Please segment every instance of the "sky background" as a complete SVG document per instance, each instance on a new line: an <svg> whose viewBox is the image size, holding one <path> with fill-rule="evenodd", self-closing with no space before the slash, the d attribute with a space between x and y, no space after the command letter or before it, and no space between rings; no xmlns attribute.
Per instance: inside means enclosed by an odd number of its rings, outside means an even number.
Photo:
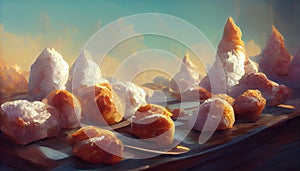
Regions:
<svg viewBox="0 0 300 171"><path fill-rule="evenodd" d="M232 16L238 26L241 28L248 53L264 48L273 24L275 25L285 38L287 48L292 55L300 46L300 1L294 0L200 0L153 0L149 1L129 0L124 1L118 0L103 1L99 0L6 0L0 0L0 62L9 63L15 63L25 70L29 70L29 68L41 51L46 47L52 47L62 54L68 63L71 65L91 36L104 26L118 19L131 15L142 13L162 13L172 15L181 18L194 25L204 33L212 44L216 47L221 39L224 25L228 17ZM158 41L146 41L145 36L140 39L138 38L131 43L128 43L123 50L133 49L130 52L138 51L140 47L158 47L169 46L169 48L176 48L176 46L171 46L162 40ZM182 56L186 51L182 49L174 49L175 55ZM106 63L112 65L117 62L118 57L112 58Z"/></svg>

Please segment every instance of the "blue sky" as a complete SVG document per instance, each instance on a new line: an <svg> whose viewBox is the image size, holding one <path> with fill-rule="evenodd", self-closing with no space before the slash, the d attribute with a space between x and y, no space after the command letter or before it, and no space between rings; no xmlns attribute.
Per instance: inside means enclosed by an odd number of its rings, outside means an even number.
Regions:
<svg viewBox="0 0 300 171"><path fill-rule="evenodd" d="M245 43L251 40L263 48L270 32L272 24L276 25L286 38L286 41L292 42L289 48L294 52L298 45L299 36L294 36L297 29L294 25L299 25L299 21L295 21L296 16L300 16L299 9L299 1L295 0L291 0L286 3L279 2L279 0L254 0L250 1L242 0L189 0L185 1L181 0L155 0L149 1L129 0L125 1L117 0L106 1L94 0L20 0L0 0L0 23L2 27L1 42L3 44L1 57L6 61L10 61L14 62L23 55L11 51L18 49L22 53L29 56L30 60L34 59L43 46L53 46L61 52L67 59L69 63L76 58L82 47L95 32L107 24L113 21L126 16L142 13L162 13L172 15L183 19L194 25L205 34L215 47L221 38L226 19L231 15L242 30ZM27 67L31 61L29 61L22 66Z"/></svg>

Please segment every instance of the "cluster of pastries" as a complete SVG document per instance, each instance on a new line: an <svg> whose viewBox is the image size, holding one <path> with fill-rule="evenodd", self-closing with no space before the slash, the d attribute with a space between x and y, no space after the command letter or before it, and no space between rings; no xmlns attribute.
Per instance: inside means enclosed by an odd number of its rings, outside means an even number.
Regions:
<svg viewBox="0 0 300 171"><path fill-rule="evenodd" d="M294 57L290 54L285 46L284 38L274 25L272 28L272 32L265 48L262 52L258 57L260 58L259 62L260 70L268 76L271 79L275 81L289 86L293 88L299 88L300 78L300 51L300 47L294 56Z"/></svg>
<svg viewBox="0 0 300 171"><path fill-rule="evenodd" d="M260 90L263 95L263 96L267 101L267 106L276 106L283 103L290 97L291 93L291 89L284 85L280 85L277 83L268 79L266 75L260 72L256 72L258 73L254 73L246 75L241 79L239 84L235 86L233 90L229 93L232 97L236 97L240 95L242 91L243 92L249 89L255 89Z"/></svg>
<svg viewBox="0 0 300 171"><path fill-rule="evenodd" d="M45 48L31 67L28 90L28 99L31 101L24 100L7 102L1 105L1 130L11 140L18 144L25 145L32 142L43 139L57 136L60 130L81 128L67 137L73 149L74 155L85 161L95 163L107 163L112 164L121 161L124 148L123 143L117 138L115 134L107 130L92 126L88 126L80 128L82 122L86 124L109 125L117 123L124 119L130 119L131 123L131 133L138 138L146 140L163 147L170 145L174 141L175 125L171 118L172 114L167 109L162 106L146 103L146 94L144 90L131 82L110 82L102 78L100 69L97 64L92 61L90 55L87 51L83 51L68 72L69 67L60 54L53 49Z"/></svg>
<svg viewBox="0 0 300 171"><path fill-rule="evenodd" d="M199 85L207 90L216 94L225 92L229 95L235 98L240 95L245 91L249 89L257 89L261 91L263 95L263 97L267 99L267 106L276 106L286 101L290 95L291 91L289 87L282 85L270 80L263 72L260 72L261 68L259 64L259 68L255 65L253 61L245 56L244 44L242 40L242 35L241 31L231 18L229 18L226 23L223 34L223 38L219 44L217 53L216 60L212 67L208 72L209 77L207 76L203 79L201 81Z"/></svg>
<svg viewBox="0 0 300 171"><path fill-rule="evenodd" d="M170 88L174 91L173 96L183 101L188 101L199 100L205 102L199 106L199 110L193 114L192 125L196 130L204 131L203 129L204 123L208 122L206 131L210 129L214 124L213 120L220 120L219 124L216 128L217 130L231 128L236 119L248 122L253 122L257 120L265 106L276 106L286 102L291 95L291 89L288 87L293 83L293 87L297 86L297 81L300 80L299 75L300 53L298 51L293 59L284 46L284 40L282 36L274 26L268 44L260 56L259 64L257 64L245 55L244 43L242 39L242 33L239 27L234 23L233 19L229 16L224 28L223 36L218 46L216 58L215 62L208 72L208 76L204 77L197 86L191 86L183 91L179 92L175 91L173 87L180 87L183 81L176 84L175 77L170 81ZM211 110L224 109L223 113L219 112L220 115L214 115ZM182 63L186 63L187 58L185 57ZM286 83L289 86L284 85L279 83ZM183 73L182 68L178 73ZM189 67L190 65L184 65Z"/></svg>
<svg viewBox="0 0 300 171"><path fill-rule="evenodd" d="M245 55L244 43L242 40L242 33L239 27L234 22L230 16L225 25L222 39L219 43L215 62L212 67L208 72L208 76L204 77L197 86L191 87L179 93L175 91L174 97L179 98L184 101L193 100L205 100L209 98L214 94L226 93L234 98L236 98L248 89L255 89L259 90L267 101L267 106L276 106L286 101L291 96L291 89L287 86L273 81L268 78L270 72L274 74L278 71L283 73L280 75L287 75L284 79L288 79L291 80L289 84L297 85L295 80L300 80L293 77L298 77L299 74L295 74L299 70L297 66L299 66L298 51L291 63L290 56L284 46L283 38L274 26L268 45L261 55L260 65L255 64L255 62ZM169 81L173 88L177 86L171 84L176 84L173 80ZM268 61L271 61L272 65L268 65ZM269 68L267 70L265 73L263 68ZM182 69L177 73L183 73ZM182 62L186 63L186 58ZM184 65L188 67L192 65ZM277 68L282 68L282 70Z"/></svg>
<svg viewBox="0 0 300 171"><path fill-rule="evenodd" d="M214 95L210 98L206 99L193 114L189 121L189 125L196 130L205 132L208 131L220 130L232 128L236 120L248 122L254 122L258 120L266 104L266 99L262 95L262 93L258 90L251 90L249 89L235 99L225 94L218 94Z"/></svg>
<svg viewBox="0 0 300 171"><path fill-rule="evenodd" d="M186 115L182 109L173 110L172 113L162 106L154 104L148 104L146 100L146 92L140 87L131 82L110 82L102 78L101 71L98 65L91 59L91 55L85 50L81 53L69 71L69 66L64 60L62 56L52 48L45 48L31 67L29 83L17 68L10 69L3 65L0 65L1 88L0 93L15 92L25 92L24 87L26 87L28 94L27 100L19 100L7 102L1 105L0 126L1 130L9 139L18 144L24 145L42 139L57 136L61 129L79 129L69 135L68 139L73 150L74 155L83 160L94 163L106 163L113 164L121 161L124 149L124 144L113 132L93 126L80 127L82 122L86 124L109 125L118 123L124 119L131 119L130 133L136 137L154 144L159 147L169 146L174 142L175 126L173 119ZM255 122L260 116L265 106L276 106L286 101L291 94L290 88L282 84L299 85L300 75L300 49L293 59L284 46L284 38L274 26L267 46L260 56L259 66L246 55L240 28L234 22L230 16L225 25L222 38L218 46L215 62L210 69L207 76L202 79L190 59L188 53L184 56L180 70L166 86L166 80L154 80L160 84L168 87L174 96L182 101L190 101L197 100L204 101L193 114L188 123L190 127L198 131L207 131L222 130L232 128L236 120L248 122ZM6 80L14 80L15 84L8 85Z"/></svg>
<svg viewBox="0 0 300 171"><path fill-rule="evenodd" d="M56 90L61 90L65 89L65 84L68 78L69 73L68 68L69 68L68 64L64 61L62 56L52 48L45 48L31 67L30 75L28 85L28 98L31 101L23 100L19 100L7 102L1 105L1 131L10 139L19 144L25 144L45 138L56 136L60 129L78 127L79 125L80 114L76 114L76 111L79 107L75 97L70 93L66 91L62 92L53 92ZM47 102L41 102L40 100L44 99L49 94Z"/></svg>

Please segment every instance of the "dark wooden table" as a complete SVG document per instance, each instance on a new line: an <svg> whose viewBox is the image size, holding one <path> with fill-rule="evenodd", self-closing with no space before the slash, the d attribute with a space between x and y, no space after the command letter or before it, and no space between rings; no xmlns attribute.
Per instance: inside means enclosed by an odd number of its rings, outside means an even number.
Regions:
<svg viewBox="0 0 300 171"><path fill-rule="evenodd" d="M207 171L212 170L220 170L224 171L241 170L245 171L250 170L259 170L263 171L270 170L300 170L300 118L299 116L295 118L278 124L268 128L246 139L219 149L214 150L201 155L171 162L167 164L157 166L150 169L151 170L203 170Z"/></svg>

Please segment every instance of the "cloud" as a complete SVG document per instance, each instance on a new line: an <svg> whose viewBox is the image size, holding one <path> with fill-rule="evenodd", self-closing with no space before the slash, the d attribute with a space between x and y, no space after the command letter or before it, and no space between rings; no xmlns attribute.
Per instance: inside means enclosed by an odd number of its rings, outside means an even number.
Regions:
<svg viewBox="0 0 300 171"><path fill-rule="evenodd" d="M115 46L109 54L100 63L101 72L104 77L115 77L119 80L125 81L126 80L132 80L140 85L146 82L151 82L157 76L162 76L166 78L170 78L179 71L184 53L180 51L183 49L181 44L179 45L169 40L165 40L169 48L165 49L162 43L162 47L150 44L152 43L156 43L156 38L140 35L139 36L128 39ZM203 43L192 47L199 51L201 57L197 57L194 53L190 53L190 57L192 61L196 66L201 75L206 75L206 71L203 65L202 57L210 58L211 56L215 57L215 53L207 43ZM109 29L113 33L107 37L117 41L121 35L133 35L137 33L133 25L126 23L126 20L120 19L116 22L116 27ZM144 43L145 39L148 41L149 49ZM92 49L98 48L100 45L92 47ZM97 49L93 52L97 54ZM170 44L174 43L174 47Z"/></svg>
<svg viewBox="0 0 300 171"><path fill-rule="evenodd" d="M23 70L29 70L31 65L44 48L48 47L52 47L62 54L65 59L69 64L72 63L77 56L79 51L76 47L75 43L72 41L74 36L78 33L78 29L74 26L62 24L60 28L53 28L49 16L46 14L42 16L42 22L41 24L44 32L40 32L39 34L35 35L16 34L5 30L5 28L0 22L0 34L1 46L0 61L2 60L6 63L19 65Z"/></svg>
<svg viewBox="0 0 300 171"><path fill-rule="evenodd" d="M55 48L71 66L80 52L82 44L76 35L80 33L77 27L63 23L52 23L49 14L43 14L39 21L40 31L37 35L23 34L17 34L6 30L4 25L0 24L0 36L1 40L0 49L0 62L19 65L24 70L29 70L31 65L44 48L49 47ZM146 47L143 43L145 37L139 36L124 41L114 47L113 49L102 62L100 65L102 72L105 76L112 76L122 60L128 58L126 57ZM113 32L114 34L108 36L118 37L118 34L134 34L135 31L133 26L124 22L121 18L117 22L117 26ZM99 19L94 25L98 31L101 26L101 22Z"/></svg>
<svg viewBox="0 0 300 171"><path fill-rule="evenodd" d="M140 51L120 62L119 66L115 70L113 75L117 80L122 81L132 81L137 84L141 85L145 83L150 82L157 76L161 76L165 78L170 78L178 72L180 68L181 64L181 59L174 55L168 52L160 50L149 49L144 51Z"/></svg>
<svg viewBox="0 0 300 171"><path fill-rule="evenodd" d="M34 37L26 35L21 35L15 34L5 31L5 30L2 24L0 24L1 47L1 52L0 56L4 61L4 62L12 64L14 63L18 64L21 68L28 68L34 59L41 50L41 46L42 38L41 36L36 36Z"/></svg>
<svg viewBox="0 0 300 171"><path fill-rule="evenodd" d="M144 44L144 36L142 35L138 35L140 36L133 37L123 41L113 47L109 47L113 49L104 57L102 61L100 61L100 67L103 76L108 77L114 76L115 73L120 64L121 63L126 60L133 54L141 50L143 50L147 48ZM105 45L100 44L99 41L94 41L88 43L87 45L87 49L92 49L96 55L97 53L98 55L98 51L100 51L99 47L104 46L110 43L111 42L120 41L120 37L122 37L125 35L133 35L138 34L135 30L133 25L130 24L125 22L124 20L120 18L115 22L114 27L110 28L109 33L108 35L104 35L106 40ZM94 36L95 40L99 37L103 36L101 32L97 32L99 33ZM97 24L100 28L101 23L98 19ZM93 44L97 44L96 46Z"/></svg>
<svg viewBox="0 0 300 171"><path fill-rule="evenodd" d="M248 41L245 45L246 56L251 57L252 57L259 55L261 52L261 50L260 46L256 44L254 40L249 40L251 41Z"/></svg>
<svg viewBox="0 0 300 171"><path fill-rule="evenodd" d="M207 42L201 42L198 44L194 44L191 48L191 50L195 51L196 54L195 54L189 50L190 57L191 61L195 64L196 68L201 75L201 76L205 76L207 71L210 69L205 67L211 67L215 61L216 57L216 50L212 45ZM199 54L199 56L196 55Z"/></svg>
<svg viewBox="0 0 300 171"><path fill-rule="evenodd" d="M107 56L101 61L100 66L100 67L102 74L103 77L110 77L114 76L114 74L116 70L120 64L120 61L115 58L108 56Z"/></svg>
<svg viewBox="0 0 300 171"><path fill-rule="evenodd" d="M106 35L102 35L99 37L105 36L105 40L107 40L103 46L105 46L113 42L118 42L120 43L113 46L115 47L108 47L111 48L113 49L108 53L109 56L114 57L120 60L123 60L129 56L141 50L146 49L146 47L144 44L144 36L139 34L135 29L133 25L128 23L120 17L113 25L110 25L110 29L108 34ZM129 36L133 36L134 35L140 35L138 36L132 37L126 40L121 41L121 38ZM98 33L101 34L102 32Z"/></svg>

